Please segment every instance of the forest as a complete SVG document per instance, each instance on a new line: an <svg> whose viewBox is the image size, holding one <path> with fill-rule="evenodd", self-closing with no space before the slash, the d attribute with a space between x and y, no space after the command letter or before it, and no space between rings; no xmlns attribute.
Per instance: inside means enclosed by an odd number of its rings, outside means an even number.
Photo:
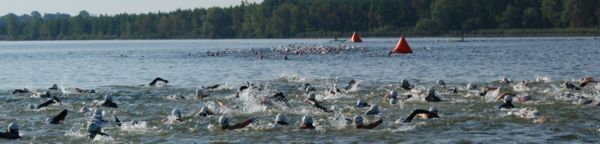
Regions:
<svg viewBox="0 0 600 144"><path fill-rule="evenodd" d="M10 40L73 40L96 39L177 39L200 38L293 38L316 37L348 37L354 30L365 36L380 36L380 37L405 35L420 36L474 36L478 35L491 36L516 35L600 35L600 1L596 0L265 0L260 3L243 2L238 6L188 9L180 9L168 12L134 14L96 15L83 10L77 15L72 15L57 13L41 13L37 11L22 15L8 14L0 17L0 38Z"/></svg>

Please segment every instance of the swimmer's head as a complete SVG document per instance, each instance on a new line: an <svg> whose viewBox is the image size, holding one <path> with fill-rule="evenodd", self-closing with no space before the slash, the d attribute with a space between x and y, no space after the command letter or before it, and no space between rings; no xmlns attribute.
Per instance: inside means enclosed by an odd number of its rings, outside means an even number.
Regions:
<svg viewBox="0 0 600 144"><path fill-rule="evenodd" d="M356 103L357 107L366 107L368 105L365 101L361 99L362 100L358 100Z"/></svg>
<svg viewBox="0 0 600 144"><path fill-rule="evenodd" d="M108 95L107 95L104 97L105 101L112 101L113 100L112 96Z"/></svg>
<svg viewBox="0 0 600 144"><path fill-rule="evenodd" d="M226 116L221 116L219 119L219 124L223 127L225 127L229 125L229 118Z"/></svg>
<svg viewBox="0 0 600 144"><path fill-rule="evenodd" d="M467 89L469 90L473 90L477 89L477 85L472 83L468 83L467 85Z"/></svg>
<svg viewBox="0 0 600 144"><path fill-rule="evenodd" d="M431 107L430 106L429 111L433 113L438 113L438 109L435 107Z"/></svg>
<svg viewBox="0 0 600 144"><path fill-rule="evenodd" d="M86 107L82 107L79 111L79 112L84 113L88 112L89 110L90 109Z"/></svg>
<svg viewBox="0 0 600 144"><path fill-rule="evenodd" d="M201 113L208 113L209 112L209 108L207 106L203 106L200 110Z"/></svg>
<svg viewBox="0 0 600 144"><path fill-rule="evenodd" d="M139 124L139 121L135 120L133 120L129 123L132 125L135 125Z"/></svg>
<svg viewBox="0 0 600 144"><path fill-rule="evenodd" d="M176 108L174 110L173 108L171 115L173 115L177 117L177 118L181 118L182 115L180 109Z"/></svg>
<svg viewBox="0 0 600 144"><path fill-rule="evenodd" d="M445 81L441 80L438 80L437 83L437 85L445 86L446 85Z"/></svg>
<svg viewBox="0 0 600 144"><path fill-rule="evenodd" d="M356 115L353 119L355 125L363 125L364 124L363 121L363 117L359 115Z"/></svg>
<svg viewBox="0 0 600 144"><path fill-rule="evenodd" d="M16 122L11 122L8 126L8 131L11 133L18 132L19 126Z"/></svg>
<svg viewBox="0 0 600 144"><path fill-rule="evenodd" d="M507 97L506 95L504 99L505 103L509 103L512 102L513 96L511 95L507 95Z"/></svg>
<svg viewBox="0 0 600 144"><path fill-rule="evenodd" d="M29 109L35 109L37 107L33 104L30 104L28 105Z"/></svg>
<svg viewBox="0 0 600 144"><path fill-rule="evenodd" d="M278 114L275 119L276 122L286 122L287 120L286 116L282 114Z"/></svg>
<svg viewBox="0 0 600 144"><path fill-rule="evenodd" d="M403 80L402 78L401 83L402 86L409 85L409 84L408 80L404 79Z"/></svg>
<svg viewBox="0 0 600 144"><path fill-rule="evenodd" d="M303 117L302 120L302 124L313 124L313 120L312 116L308 115L307 115Z"/></svg>
<svg viewBox="0 0 600 144"><path fill-rule="evenodd" d="M389 93L391 97L397 97L398 96L398 92L395 90L391 90L390 93Z"/></svg>
<svg viewBox="0 0 600 144"><path fill-rule="evenodd" d="M375 115L380 113L380 111L377 105L378 104L373 104L373 106L372 104L368 110L367 109L366 115Z"/></svg>
<svg viewBox="0 0 600 144"><path fill-rule="evenodd" d="M204 95L204 93L201 89L197 89L196 92L196 96L200 96Z"/></svg>

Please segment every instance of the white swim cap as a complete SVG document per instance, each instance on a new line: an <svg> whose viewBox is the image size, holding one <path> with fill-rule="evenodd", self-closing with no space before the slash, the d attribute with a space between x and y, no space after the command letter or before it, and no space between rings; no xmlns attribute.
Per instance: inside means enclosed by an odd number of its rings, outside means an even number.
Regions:
<svg viewBox="0 0 600 144"><path fill-rule="evenodd" d="M378 106L375 104L373 106L372 104L370 108L369 109L365 114L366 115L375 115L380 113Z"/></svg>
<svg viewBox="0 0 600 144"><path fill-rule="evenodd" d="M439 110L435 107L430 107L429 110L430 112L437 113L438 111Z"/></svg>
<svg viewBox="0 0 600 144"><path fill-rule="evenodd" d="M178 117L181 117L181 112L178 108L174 108L176 109L173 109L171 114Z"/></svg>
<svg viewBox="0 0 600 144"><path fill-rule="evenodd" d="M11 130L18 130L19 129L19 125L15 122L11 122L8 126L8 129Z"/></svg>
<svg viewBox="0 0 600 144"><path fill-rule="evenodd" d="M397 97L398 96L398 92L395 90L391 90L389 94L393 97Z"/></svg>
<svg viewBox="0 0 600 144"><path fill-rule="evenodd" d="M358 125L363 125L363 117L359 115L355 115L353 119L355 124Z"/></svg>
<svg viewBox="0 0 600 144"><path fill-rule="evenodd" d="M209 109L207 106L204 106L199 110L203 113L208 113Z"/></svg>
<svg viewBox="0 0 600 144"><path fill-rule="evenodd" d="M79 111L79 112L84 113L88 112L89 110L90 109L86 107L82 107Z"/></svg>
<svg viewBox="0 0 600 144"><path fill-rule="evenodd" d="M229 125L229 118L225 116L221 116L219 119L219 123L222 127L223 126Z"/></svg>
<svg viewBox="0 0 600 144"><path fill-rule="evenodd" d="M308 115L304 116L303 116L302 120L303 124L312 124L313 123L313 119L312 116Z"/></svg>
<svg viewBox="0 0 600 144"><path fill-rule="evenodd" d="M277 121L275 122L286 122L287 120L286 116L283 114L279 114L277 115L275 120Z"/></svg>
<svg viewBox="0 0 600 144"><path fill-rule="evenodd" d="M446 84L445 81L441 80L438 80L437 83L437 85L445 85Z"/></svg>
<svg viewBox="0 0 600 144"><path fill-rule="evenodd" d="M106 95L105 98L105 100L112 101L113 100L112 96L108 95Z"/></svg>
<svg viewBox="0 0 600 144"><path fill-rule="evenodd" d="M512 95L508 95L506 96L505 96L504 100L505 98L505 102L512 102L513 96Z"/></svg>
<svg viewBox="0 0 600 144"><path fill-rule="evenodd" d="M356 105L359 107L364 107L368 104L363 100L361 99L357 101Z"/></svg>

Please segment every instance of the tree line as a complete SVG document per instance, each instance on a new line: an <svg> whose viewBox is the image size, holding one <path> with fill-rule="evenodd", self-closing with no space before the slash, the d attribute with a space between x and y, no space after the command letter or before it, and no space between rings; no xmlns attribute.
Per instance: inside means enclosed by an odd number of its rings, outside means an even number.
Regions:
<svg viewBox="0 0 600 144"><path fill-rule="evenodd" d="M353 31L375 36L396 36L402 34L425 35L445 35L451 33L458 33L462 34L480 30L497 29L560 29L581 28L596 29L600 28L600 1L594 0L265 0L260 3L252 3L244 2L240 5L222 8L218 7L208 8L200 8L168 12L135 14L99 15L91 15L86 11L82 11L76 16L65 14L44 14L34 11L29 14L20 15L10 14L0 17L0 35L12 40L46 40L69 39L160 39L183 38L274 38L347 36Z"/></svg>

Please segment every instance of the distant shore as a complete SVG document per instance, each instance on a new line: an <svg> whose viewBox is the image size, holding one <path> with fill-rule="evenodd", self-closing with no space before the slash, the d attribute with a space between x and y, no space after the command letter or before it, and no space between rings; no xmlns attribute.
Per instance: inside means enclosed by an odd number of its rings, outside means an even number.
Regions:
<svg viewBox="0 0 600 144"><path fill-rule="evenodd" d="M402 35L414 37L542 37L565 36L600 36L600 28L559 28L557 29L492 29L476 30L468 32L461 32L455 31L444 34L432 35L417 33L410 30L403 31L389 32L381 33L383 32L359 32L360 36L364 38L373 37L398 37ZM140 35L118 36L92 36L88 35L70 36L62 36L55 39L45 39L23 40L10 40L7 35L0 35L0 41L24 41L47 40L152 40L185 39L277 39L300 38L335 38L342 39L351 36L351 32L314 32L312 33L299 33L292 37L240 37L218 38L211 38L199 36L187 36L163 37L155 35Z"/></svg>

